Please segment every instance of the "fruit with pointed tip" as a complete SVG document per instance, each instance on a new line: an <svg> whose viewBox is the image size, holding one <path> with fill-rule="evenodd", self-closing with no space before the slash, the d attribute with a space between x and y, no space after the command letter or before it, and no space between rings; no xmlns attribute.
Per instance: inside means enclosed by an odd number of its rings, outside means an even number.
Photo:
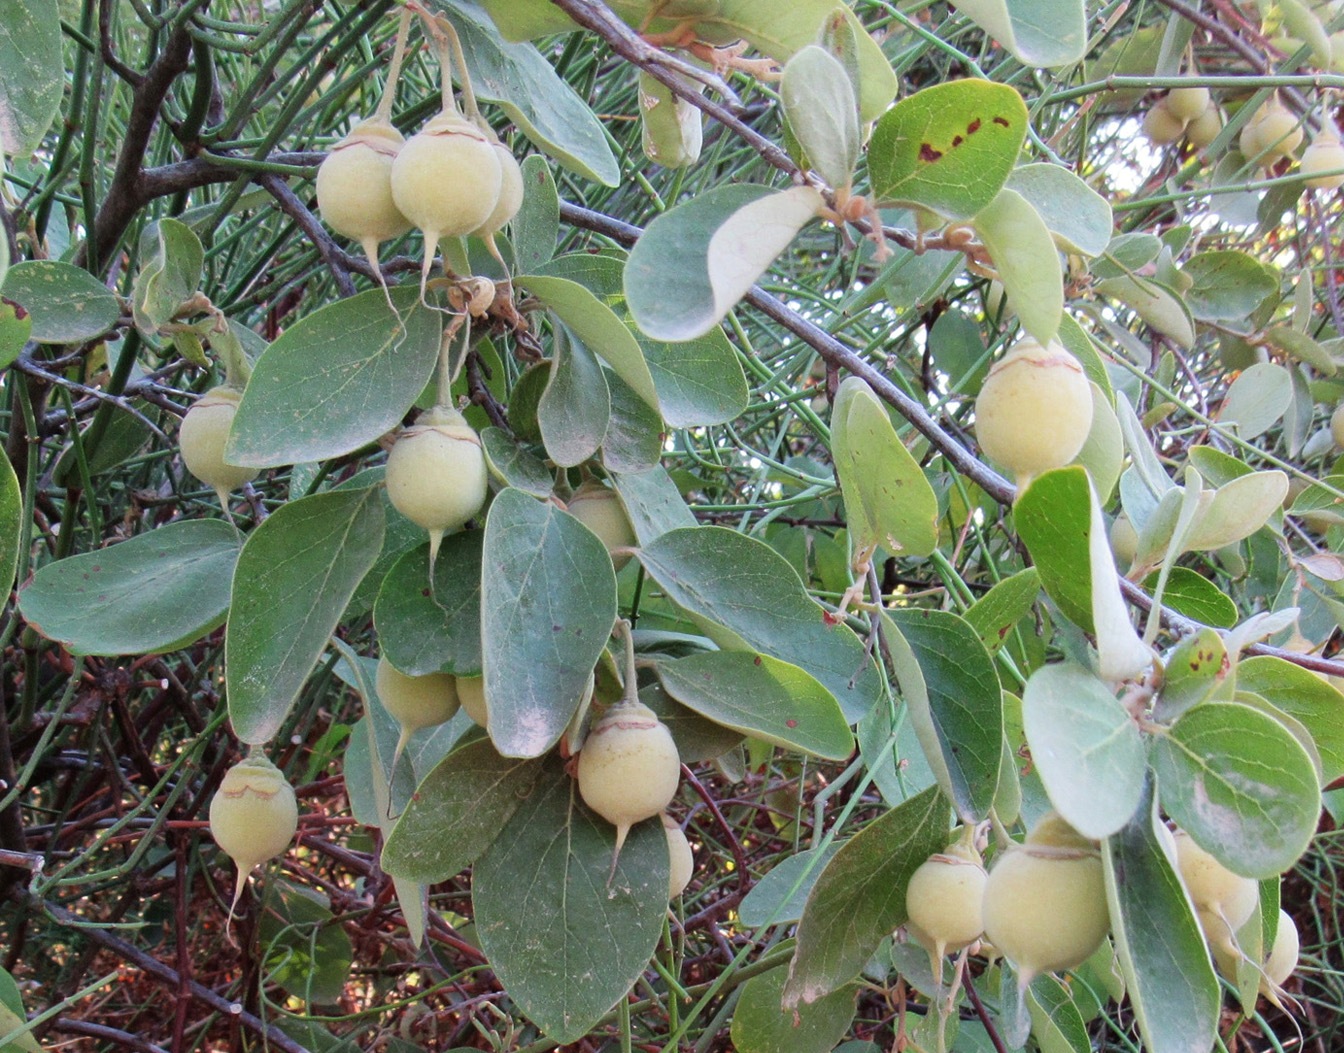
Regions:
<svg viewBox="0 0 1344 1053"><path fill-rule="evenodd" d="M483 676L467 677L458 676L455 685L461 708L474 723L483 728L488 727L488 714L483 687Z"/></svg>
<svg viewBox="0 0 1344 1053"><path fill-rule="evenodd" d="M1074 968L1096 951L1109 931L1109 917L1101 859L1095 847L1054 814L1039 822L1022 845L1009 848L991 868L985 886L983 913L985 936L999 952L1017 966L1022 987L1039 973Z"/></svg>
<svg viewBox="0 0 1344 1053"><path fill-rule="evenodd" d="M1215 140L1224 127L1224 118L1217 105L1211 105L1202 114L1187 123L1185 133L1187 141L1198 150L1207 149Z"/></svg>
<svg viewBox="0 0 1344 1053"><path fill-rule="evenodd" d="M180 424L179 443L184 464L195 477L216 491L222 504L227 505L227 493L258 476L258 469L228 464L224 458L225 447L241 400L241 392L230 386L218 386L207 392L188 411Z"/></svg>
<svg viewBox="0 0 1344 1053"><path fill-rule="evenodd" d="M635 700L624 700L611 706L592 726L578 756L577 772L579 791L587 806L617 828L617 855L632 825L663 812L675 795L680 777L680 761L677 748L668 729L648 707Z"/></svg>
<svg viewBox="0 0 1344 1053"><path fill-rule="evenodd" d="M975 402L975 434L985 454L1015 475L1020 485L1042 472L1070 463L1082 449L1091 426L1093 408L1091 387L1077 359L1056 341L1045 347L1030 337L1019 341L992 367Z"/></svg>
<svg viewBox="0 0 1344 1053"><path fill-rule="evenodd" d="M958 843L930 857L916 869L907 886L906 899L909 931L914 938L937 958L960 951L980 937L983 932L983 902L987 875L978 853L972 848Z"/></svg>
<svg viewBox="0 0 1344 1053"><path fill-rule="evenodd" d="M1332 190L1344 185L1344 147L1335 128L1333 118L1327 117L1322 129L1303 153L1300 165L1302 175L1307 176L1306 185L1315 189Z"/></svg>
<svg viewBox="0 0 1344 1053"><path fill-rule="evenodd" d="M614 569L620 571L629 561L632 555L628 552L616 553L620 549L629 549L637 545L637 539L618 495L604 484L591 480L579 486L567 503L568 511L600 539L611 555Z"/></svg>
<svg viewBox="0 0 1344 1053"><path fill-rule="evenodd" d="M429 532L432 564L444 534L458 529L481 511L488 493L488 473L479 437L457 410L447 407L435 407L421 416L415 425L400 432L388 456L385 478L390 502L405 517Z"/></svg>
<svg viewBox="0 0 1344 1053"><path fill-rule="evenodd" d="M240 898L248 876L256 867L282 854L292 841L297 829L298 810L294 790L277 767L261 754L253 754L227 770L209 806L209 828L212 836L221 849L233 859L238 870L230 914Z"/></svg>
<svg viewBox="0 0 1344 1053"><path fill-rule="evenodd" d="M500 191L494 208L489 215L473 233L478 237L489 239L515 217L521 207L525 188L520 166L513 154L503 143L496 140L491 144L500 167Z"/></svg>
<svg viewBox="0 0 1344 1053"><path fill-rule="evenodd" d="M1259 887L1255 880L1235 874L1193 840L1187 832L1178 829L1175 833L1177 869L1194 905L1200 925L1210 946L1225 951L1236 950L1235 933L1249 920L1259 904Z"/></svg>
<svg viewBox="0 0 1344 1053"><path fill-rule="evenodd" d="M692 877L694 866L694 856L688 840L680 825L664 812L661 817L668 843L670 863L669 890L669 899L675 899L682 894Z"/></svg>
<svg viewBox="0 0 1344 1053"><path fill-rule="evenodd" d="M385 655L378 659L374 685L380 702L405 730L410 733L446 722L458 711L459 703L455 678L451 674L435 673L423 675L408 675L395 668Z"/></svg>
<svg viewBox="0 0 1344 1053"><path fill-rule="evenodd" d="M1278 96L1274 93L1243 127L1239 141L1241 151L1248 160L1256 160L1262 165L1268 167L1282 158L1293 154L1303 139L1303 131L1299 119L1285 107Z"/></svg>
<svg viewBox="0 0 1344 1053"><path fill-rule="evenodd" d="M331 150L318 169L316 180L317 203L322 219L332 230L359 243L377 273L379 243L405 234L413 225L396 205L392 195L391 173L394 161L405 141L401 133L386 120L375 117L360 123Z"/></svg>
<svg viewBox="0 0 1344 1053"><path fill-rule="evenodd" d="M1330 433L1336 447L1344 448L1344 401L1333 411L1330 421Z"/></svg>
<svg viewBox="0 0 1344 1053"><path fill-rule="evenodd" d="M424 234L422 293L440 238L465 236L479 229L493 214L501 194L502 178L498 153L480 129L453 110L443 110L402 146L391 166L391 193L397 209Z"/></svg>
<svg viewBox="0 0 1344 1053"><path fill-rule="evenodd" d="M1142 128L1145 135L1155 145L1164 146L1174 143L1182 137L1185 131L1187 120L1174 114L1165 99L1160 99L1152 106L1144 117Z"/></svg>
<svg viewBox="0 0 1344 1053"><path fill-rule="evenodd" d="M1260 992L1281 1008L1280 998L1282 986L1297 968L1300 954L1300 936L1294 919L1285 911L1280 909L1275 939L1264 964Z"/></svg>
<svg viewBox="0 0 1344 1053"><path fill-rule="evenodd" d="M1211 98L1209 90L1204 87L1192 86L1171 89L1164 98L1167 110L1176 118L1185 122L1192 121L1204 114L1211 107Z"/></svg>

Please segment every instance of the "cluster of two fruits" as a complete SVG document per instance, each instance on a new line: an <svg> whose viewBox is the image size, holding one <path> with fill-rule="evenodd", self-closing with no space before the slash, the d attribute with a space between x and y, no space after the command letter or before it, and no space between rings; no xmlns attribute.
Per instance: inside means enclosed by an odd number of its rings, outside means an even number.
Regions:
<svg viewBox="0 0 1344 1053"><path fill-rule="evenodd" d="M982 941L1016 965L1023 986L1036 974L1077 968L1100 948L1111 927L1103 867L1097 846L1079 834L1054 812L1036 822L1022 845L1010 845L987 874L968 828L958 842L920 864L906 887L907 933L937 959ZM1183 831L1172 834L1163 827L1164 847L1185 888L1215 963L1235 982L1239 963L1246 960L1235 936L1259 908L1259 887L1256 881L1232 873ZM1261 975L1260 991L1277 1003L1285 981L1298 964L1298 934L1292 918L1281 910L1274 944L1255 966Z"/></svg>

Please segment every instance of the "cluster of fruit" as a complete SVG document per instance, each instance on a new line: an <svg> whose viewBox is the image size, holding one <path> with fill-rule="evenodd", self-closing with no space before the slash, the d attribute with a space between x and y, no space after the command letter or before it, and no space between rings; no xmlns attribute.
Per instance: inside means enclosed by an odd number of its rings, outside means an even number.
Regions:
<svg viewBox="0 0 1344 1053"><path fill-rule="evenodd" d="M1206 149L1223 129L1223 114L1213 102L1208 88L1192 86L1173 89L1156 102L1143 119L1143 132L1154 145L1169 145L1183 138L1197 149Z"/></svg>
<svg viewBox="0 0 1344 1053"><path fill-rule="evenodd" d="M1013 844L1004 851L987 874L968 828L947 851L933 855L916 870L907 887L907 934L938 959L980 942L981 953L1004 956L1016 966L1022 985L1039 973L1075 969L1096 952L1111 929L1103 867L1097 845L1083 837L1055 813L1048 813L1033 826L1022 844ZM1186 890L1209 949L1220 970L1235 983L1238 965L1245 960L1236 933L1251 920L1261 902L1258 882L1232 873L1181 830L1173 835L1162 826L1164 847ZM1281 910L1272 949L1255 965L1260 975L1260 991L1277 1003L1298 959L1298 934L1292 918Z"/></svg>

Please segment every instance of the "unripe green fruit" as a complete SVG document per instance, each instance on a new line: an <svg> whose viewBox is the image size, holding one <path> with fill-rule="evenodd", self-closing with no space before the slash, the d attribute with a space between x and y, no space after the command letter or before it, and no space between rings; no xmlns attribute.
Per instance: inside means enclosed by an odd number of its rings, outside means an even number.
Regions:
<svg viewBox="0 0 1344 1053"><path fill-rule="evenodd" d="M1187 123L1185 133L1187 141L1196 149L1203 150L1210 146L1224 127L1223 116L1217 106L1211 105L1202 114Z"/></svg>
<svg viewBox="0 0 1344 1053"><path fill-rule="evenodd" d="M1022 845L1010 848L997 862L986 880L983 910L985 936L995 949L1018 967L1020 984L1024 987L1038 973L1072 968L1084 962L1101 944L1110 928L1101 857L1091 843L1055 813L1050 811L1037 822Z"/></svg>
<svg viewBox="0 0 1344 1053"><path fill-rule="evenodd" d="M1024 846L1010 850L991 870L986 881L983 908L984 932L997 951L1017 965L1023 985L1040 972L1073 968L1085 961L1101 944L1110 927L1101 859L1093 851Z"/></svg>
<svg viewBox="0 0 1344 1053"><path fill-rule="evenodd" d="M1332 126L1332 119L1327 117L1327 121L1331 122L1313 141L1304 152L1300 165L1302 174L1307 176L1306 185L1315 189L1332 190L1344 185L1344 147ZM1320 175L1327 172L1335 174Z"/></svg>
<svg viewBox="0 0 1344 1053"><path fill-rule="evenodd" d="M392 196L398 210L425 234L427 253L440 238L467 235L478 229L492 214L501 194L502 178L498 153L482 132L458 114L442 112L402 146L393 163L391 173Z"/></svg>
<svg viewBox="0 0 1344 1053"><path fill-rule="evenodd" d="M1118 566L1125 568L1132 564L1137 553L1138 535L1132 523L1126 514L1120 513L1112 524L1109 537L1112 549Z"/></svg>
<svg viewBox="0 0 1344 1053"><path fill-rule="evenodd" d="M596 535L612 555L613 568L619 572L631 559L630 553L616 554L615 549L631 548L637 545L637 538L617 494L602 484L591 481L580 486L567 503L568 511Z"/></svg>
<svg viewBox="0 0 1344 1053"><path fill-rule="evenodd" d="M1163 99L1154 104L1144 117L1142 128L1145 135L1153 144L1161 146L1168 145L1177 141L1183 136L1187 121L1183 118L1177 117Z"/></svg>
<svg viewBox="0 0 1344 1053"><path fill-rule="evenodd" d="M670 860L669 899L675 899L682 894L691 879L694 868L694 856L689 842L681 828L671 817L664 813L662 820L668 843Z"/></svg>
<svg viewBox="0 0 1344 1053"><path fill-rule="evenodd" d="M1211 107L1211 99L1209 89L1202 87L1173 88L1165 97L1166 108L1173 117L1185 122L1192 121L1204 114Z"/></svg>
<svg viewBox="0 0 1344 1053"><path fill-rule="evenodd" d="M489 237L501 229L515 217L521 206L524 194L524 183L520 166L512 153L503 143L493 142L492 147L500 166L500 191L494 208L486 219L474 233L479 237Z"/></svg>
<svg viewBox="0 0 1344 1053"><path fill-rule="evenodd" d="M1303 132L1297 118L1285 108L1277 96L1272 96L1251 119L1243 129L1240 141L1242 152L1248 159L1258 159L1261 164L1269 166L1279 159L1293 154L1303 139Z"/></svg>
<svg viewBox="0 0 1344 1053"><path fill-rule="evenodd" d="M1265 980L1276 987L1281 986L1291 975L1298 965L1300 951L1300 937L1295 921L1286 911L1280 909L1278 922L1274 943L1264 965Z"/></svg>
<svg viewBox="0 0 1344 1053"><path fill-rule="evenodd" d="M462 709L474 723L483 728L488 727L488 712L483 687L483 675L474 677L456 677L456 687L457 695Z"/></svg>
<svg viewBox="0 0 1344 1053"><path fill-rule="evenodd" d="M1056 341L1045 348L1028 337L1015 345L990 371L977 398L975 433L985 454L1017 476L1020 486L1033 476L1071 462L1082 449L1090 429L1093 410L1091 388L1079 362Z"/></svg>
<svg viewBox="0 0 1344 1053"><path fill-rule="evenodd" d="M180 426L179 441L182 458L188 470L202 482L216 490L222 503L226 503L228 492L257 477L258 469L232 465L224 461L224 450L241 398L240 392L231 387L219 386L206 393L189 409Z"/></svg>
<svg viewBox="0 0 1344 1053"><path fill-rule="evenodd" d="M916 869L907 887L906 902L910 934L937 958L961 950L979 938L983 931L983 903L987 876L977 854L955 845L946 852L933 855Z"/></svg>
<svg viewBox="0 0 1344 1053"><path fill-rule="evenodd" d="M1330 421L1330 432L1336 447L1344 448L1344 401L1333 412Z"/></svg>
<svg viewBox="0 0 1344 1053"><path fill-rule="evenodd" d="M1247 922L1259 905L1259 890L1253 879L1234 874L1213 856L1202 848L1184 831L1176 831L1177 869L1193 903L1207 941L1212 947L1235 948L1235 932Z"/></svg>
<svg viewBox="0 0 1344 1053"><path fill-rule="evenodd" d="M257 866L283 853L292 841L297 829L298 810L295 792L278 768L262 755L250 756L227 770L209 808L209 829L215 841L234 861L238 869L233 905L237 903L250 872Z"/></svg>
<svg viewBox="0 0 1344 1053"><path fill-rule="evenodd" d="M396 669L385 656L379 658L375 678L375 685L379 700L407 733L444 723L458 711L459 703L455 678L450 674L437 673L418 676L407 675Z"/></svg>
<svg viewBox="0 0 1344 1053"><path fill-rule="evenodd" d="M630 827L663 811L675 796L680 776L680 758L670 732L650 709L637 701L626 700L613 705L591 728L578 757L577 774L580 793L587 806L616 827L618 854Z"/></svg>
<svg viewBox="0 0 1344 1053"><path fill-rule="evenodd" d="M458 529L481 511L488 493L488 473L479 437L456 409L437 407L420 417L421 423L406 429L399 435L388 457L385 476L390 501L401 514L430 533L432 562L444 534Z"/></svg>
<svg viewBox="0 0 1344 1053"><path fill-rule="evenodd" d="M412 225L397 207L392 195L391 175L394 160L405 141L402 135L386 121L375 118L361 123L344 139L334 147L319 167L316 179L317 203L323 220L331 229L362 244L371 259L376 258L377 244L405 233Z"/></svg>

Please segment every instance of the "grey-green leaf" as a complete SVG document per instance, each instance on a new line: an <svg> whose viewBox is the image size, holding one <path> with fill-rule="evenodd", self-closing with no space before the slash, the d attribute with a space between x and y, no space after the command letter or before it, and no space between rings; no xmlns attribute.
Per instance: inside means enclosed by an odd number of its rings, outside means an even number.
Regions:
<svg viewBox="0 0 1344 1053"><path fill-rule="evenodd" d="M383 291L376 289L326 305L284 331L257 362L232 427L227 455L232 464L265 467L321 460L349 453L393 430L427 385L438 358L443 315L420 304L416 288L394 288L390 295L400 318L389 309Z"/></svg>
<svg viewBox="0 0 1344 1053"><path fill-rule="evenodd" d="M1302 723L1311 734L1323 764L1322 782L1328 785L1344 774L1344 697L1334 686L1302 667L1274 656L1260 656L1241 661L1236 668L1236 685L1238 689L1260 694L1275 706Z"/></svg>
<svg viewBox="0 0 1344 1053"><path fill-rule="evenodd" d="M726 629L747 646L787 662L796 662L833 693L851 724L861 718L881 692L877 670L857 636L845 625L828 625L825 611L808 596L794 568L768 545L722 526L673 529L651 542L644 542L639 557L645 568L677 606Z"/></svg>
<svg viewBox="0 0 1344 1053"><path fill-rule="evenodd" d="M798 931L798 946L782 996L786 1007L819 1000L854 979L886 936L906 920L905 894L910 877L929 855L946 847L949 829L947 801L933 787L877 818L844 845L826 867L809 895Z"/></svg>
<svg viewBox="0 0 1344 1053"><path fill-rule="evenodd" d="M922 609L893 609L881 616L895 676L928 762L963 821L976 822L988 815L998 787L1004 729L1002 690L991 660L974 630L965 620L950 612Z"/></svg>
<svg viewBox="0 0 1344 1053"><path fill-rule="evenodd" d="M850 185L861 145L857 102L850 78L840 60L819 45L812 44L799 50L785 64L780 85L780 96L788 126L801 146L809 164L833 189L842 190Z"/></svg>
<svg viewBox="0 0 1344 1053"><path fill-rule="evenodd" d="M1142 795L1147 766L1145 746L1137 725L1115 696L1087 668L1066 661L1037 669L1027 681L1022 698L1024 728L1035 766L1056 810L1079 832L1092 839L1102 839L1122 828L1132 817Z"/></svg>
<svg viewBox="0 0 1344 1053"><path fill-rule="evenodd" d="M1164 851L1156 829L1157 819L1150 782L1130 823L1102 844L1112 934L1128 993L1146 1049L1154 1053L1206 1053L1214 1044L1222 995L1202 935L1181 880Z"/></svg>
<svg viewBox="0 0 1344 1053"><path fill-rule="evenodd" d="M745 652L713 651L657 663L657 671L665 689L674 699L713 721L771 743L834 760L846 760L853 751L854 737L831 692L801 668L770 656Z"/></svg>
<svg viewBox="0 0 1344 1053"><path fill-rule="evenodd" d="M422 544L401 556L387 572L372 612L382 654L400 671L413 677L438 672L474 677L481 671L480 607L483 530L457 531L443 539L430 581L428 546Z"/></svg>
<svg viewBox="0 0 1344 1053"><path fill-rule="evenodd" d="M36 150L60 107L65 80L63 62L59 0L0 0L0 154L24 159Z"/></svg>
<svg viewBox="0 0 1344 1053"><path fill-rule="evenodd" d="M225 651L230 720L238 737L249 744L264 744L278 732L355 590L380 553L386 523L379 488L322 492L282 506L248 537L235 569Z"/></svg>
<svg viewBox="0 0 1344 1053"><path fill-rule="evenodd" d="M16 262L7 271L0 294L25 308L31 317L31 339L39 343L60 344L81 343L107 333L116 323L122 312L116 296L88 272L66 263L48 260Z"/></svg>
<svg viewBox="0 0 1344 1053"><path fill-rule="evenodd" d="M221 520L192 520L170 523L110 547L72 556L44 566L20 592L19 605L25 619L48 638L59 640L77 654L124 655L168 652L192 642L222 624L229 605L230 581L242 542L234 527Z"/></svg>
<svg viewBox="0 0 1344 1053"><path fill-rule="evenodd" d="M1040 215L1060 248L1068 252L1094 257L1104 252L1111 239L1113 226L1113 215L1109 202L1061 164L1037 163L1018 167L1008 175L1007 185L1021 195Z"/></svg>
<svg viewBox="0 0 1344 1053"><path fill-rule="evenodd" d="M781 1007L781 996L787 980L787 970L781 966L747 980L734 1012L730 1029L734 1049L739 1053L829 1053L844 1036L854 1018L857 985L847 985L814 1002L787 1009Z"/></svg>
<svg viewBox="0 0 1344 1053"><path fill-rule="evenodd" d="M16 474L6 454L0 449L0 594L7 595L14 584L20 554L23 513L22 496Z"/></svg>
<svg viewBox="0 0 1344 1053"><path fill-rule="evenodd" d="M546 452L552 460L563 467L572 467L590 458L600 448L610 422L610 394L603 369L586 347L563 330L558 330L548 382L538 404L537 417Z"/></svg>
<svg viewBox="0 0 1344 1053"><path fill-rule="evenodd" d="M440 0L429 0L431 6L450 18L459 35L477 98L498 104L528 138L572 172L612 188L620 183L620 170L599 120L580 96L558 75L548 60L531 44L509 43L502 38L487 15L473 4Z"/></svg>
<svg viewBox="0 0 1344 1053"><path fill-rule="evenodd" d="M449 753L420 783L385 844L380 863L385 872L409 881L432 885L457 875L487 850L530 792L541 771L541 761L503 758L487 739L479 739Z"/></svg>
<svg viewBox="0 0 1344 1053"><path fill-rule="evenodd" d="M182 221L165 217L156 224L156 243L154 253L144 263L134 282L132 294L132 309L136 327L147 337L156 337L159 328L172 320L182 306L199 288L204 260L204 249L198 236Z"/></svg>
<svg viewBox="0 0 1344 1053"><path fill-rule="evenodd" d="M512 242L516 273L530 274L551 260L554 255L558 239L560 215L559 200L554 178L546 161L538 155L530 155L521 164L524 188L523 202L511 224Z"/></svg>
<svg viewBox="0 0 1344 1053"><path fill-rule="evenodd" d="M579 804L571 781L557 760L551 760L533 790L475 866L472 893L477 932L482 947L511 998L544 1033L560 1045L579 1040L626 993L647 966L661 932L667 905L669 866L666 836L657 819L635 825L625 842L613 876L608 880L615 848L614 828Z"/></svg>
<svg viewBox="0 0 1344 1053"><path fill-rule="evenodd" d="M610 558L601 542L572 516L514 489L505 489L493 501L486 522L482 573L482 654L491 736L498 751L509 757L539 757L556 742L576 710L589 676L608 640L617 615L615 578Z"/></svg>
<svg viewBox="0 0 1344 1053"><path fill-rule="evenodd" d="M1163 809L1207 851L1234 872L1259 879L1282 874L1302 855L1314 833L1321 806L1316 770L1304 748L1283 725L1265 713L1238 703L1205 702L1187 711L1155 744L1153 755Z"/></svg>

